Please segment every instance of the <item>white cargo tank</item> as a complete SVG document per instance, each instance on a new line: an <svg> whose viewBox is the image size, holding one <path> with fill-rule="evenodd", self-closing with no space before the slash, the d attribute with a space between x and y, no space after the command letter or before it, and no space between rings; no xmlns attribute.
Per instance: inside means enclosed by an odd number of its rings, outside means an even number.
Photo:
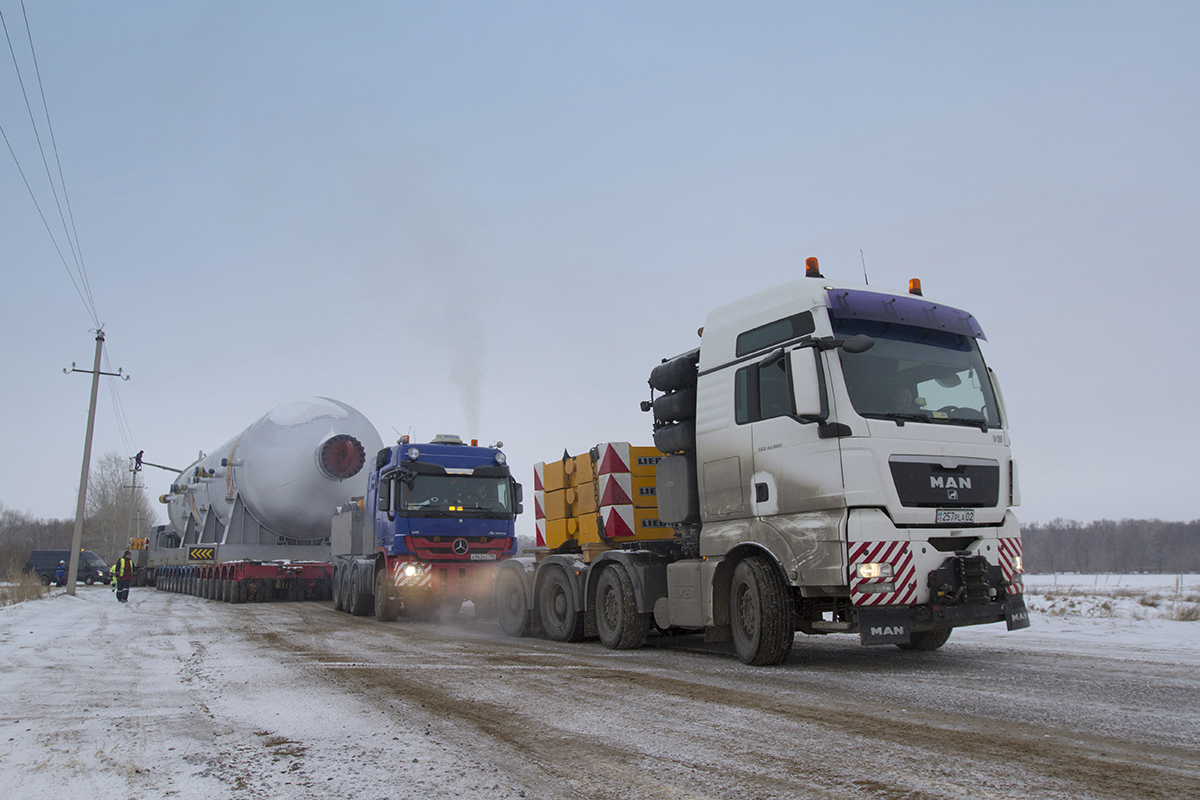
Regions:
<svg viewBox="0 0 1200 800"><path fill-rule="evenodd" d="M368 470L364 468L384 445L372 423L351 406L329 398L313 397L286 403L275 408L211 454L203 455L180 474L164 498L173 528L182 534L184 545L212 543L221 546L220 558L310 558L327 555L331 521L337 507L365 494Z"/></svg>

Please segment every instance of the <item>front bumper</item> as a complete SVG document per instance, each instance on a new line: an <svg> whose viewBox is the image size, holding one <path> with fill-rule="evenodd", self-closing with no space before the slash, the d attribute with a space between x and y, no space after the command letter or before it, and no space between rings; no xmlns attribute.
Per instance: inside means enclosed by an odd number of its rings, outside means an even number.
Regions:
<svg viewBox="0 0 1200 800"><path fill-rule="evenodd" d="M999 600L977 605L946 606L931 604L919 606L863 607L858 609L860 638L863 645L908 644L913 633L924 631L1005 621L1009 631L1030 627L1029 615L1021 595L1011 595Z"/></svg>
<svg viewBox="0 0 1200 800"><path fill-rule="evenodd" d="M1030 627L1029 615L1020 591L1014 592L1015 582L1008 579L1000 566L989 563L984 557L957 554L945 559L937 569L930 572L927 578L931 601L925 604L861 606L857 608L860 637L864 645L887 644L909 644L912 633L1004 621L1009 631Z"/></svg>

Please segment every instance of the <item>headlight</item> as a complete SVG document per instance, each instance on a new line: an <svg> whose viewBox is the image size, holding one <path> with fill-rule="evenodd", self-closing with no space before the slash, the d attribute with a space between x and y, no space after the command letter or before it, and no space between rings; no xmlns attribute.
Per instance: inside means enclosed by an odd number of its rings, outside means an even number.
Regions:
<svg viewBox="0 0 1200 800"><path fill-rule="evenodd" d="M414 461L418 460L420 454L419 449L415 447L412 447L407 450L407 455L410 461Z"/></svg>
<svg viewBox="0 0 1200 800"><path fill-rule="evenodd" d="M412 577L418 575L420 571L418 567L414 564L409 563L403 569L403 574L407 577Z"/></svg>
<svg viewBox="0 0 1200 800"><path fill-rule="evenodd" d="M1018 555L1014 557L1013 563L1014 571L1020 573L1018 572L1023 572L1023 557Z"/></svg>
<svg viewBox="0 0 1200 800"><path fill-rule="evenodd" d="M893 576L893 567L890 563L874 562L860 564L857 568L857 576L861 579L866 579L887 578Z"/></svg>
<svg viewBox="0 0 1200 800"><path fill-rule="evenodd" d="M502 452L496 451L494 458L496 465L504 465L506 462L506 456Z"/></svg>

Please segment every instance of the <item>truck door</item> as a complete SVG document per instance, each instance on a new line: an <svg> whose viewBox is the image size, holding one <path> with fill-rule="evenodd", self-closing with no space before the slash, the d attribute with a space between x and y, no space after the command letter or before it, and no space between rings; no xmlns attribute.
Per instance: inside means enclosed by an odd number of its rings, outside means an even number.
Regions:
<svg viewBox="0 0 1200 800"><path fill-rule="evenodd" d="M752 430L753 464L751 499L755 515L764 518L841 508L845 506L838 437L822 438L823 424L830 417L824 356L817 348L800 346L786 352L779 350L738 370L735 379L735 412L739 424L749 424Z"/></svg>

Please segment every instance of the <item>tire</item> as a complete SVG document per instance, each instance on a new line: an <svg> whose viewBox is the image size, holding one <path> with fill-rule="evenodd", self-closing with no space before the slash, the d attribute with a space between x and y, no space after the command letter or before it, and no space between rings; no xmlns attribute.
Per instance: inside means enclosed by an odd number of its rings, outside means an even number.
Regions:
<svg viewBox="0 0 1200 800"><path fill-rule="evenodd" d="M85 585L90 586L94 584L95 580L93 576L89 575L84 578Z"/></svg>
<svg viewBox="0 0 1200 800"><path fill-rule="evenodd" d="M574 642L582 640L584 628L584 614L576 602L570 580L565 570L560 567L553 567L548 570L546 575L537 589L537 609L542 629L550 639L563 642Z"/></svg>
<svg viewBox="0 0 1200 800"><path fill-rule="evenodd" d="M374 582L374 615L379 622L390 622L397 619L400 609L400 603L396 600L390 598L386 568L376 570Z"/></svg>
<svg viewBox="0 0 1200 800"><path fill-rule="evenodd" d="M746 664L758 666L776 665L787 659L795 636L794 610L789 590L777 568L763 556L752 556L738 563L734 570L731 584L729 608L732 638L738 657Z"/></svg>
<svg viewBox="0 0 1200 800"><path fill-rule="evenodd" d="M643 646L647 637L650 623L649 615L638 613L632 582L624 566L619 564L613 564L602 571L597 582L595 604L597 634L602 644L610 649L622 650L637 649Z"/></svg>
<svg viewBox="0 0 1200 800"><path fill-rule="evenodd" d="M51 584L51 580L49 576L45 575L39 575L41 585L45 586L49 586Z"/></svg>
<svg viewBox="0 0 1200 800"><path fill-rule="evenodd" d="M952 632L951 628L915 632L911 634L909 643L896 645L902 650L917 651L931 651L939 648L946 643Z"/></svg>
<svg viewBox="0 0 1200 800"><path fill-rule="evenodd" d="M333 583L333 600L335 610L340 612L345 610L344 606L342 588L342 575L343 571L340 565L336 565L334 570Z"/></svg>
<svg viewBox="0 0 1200 800"><path fill-rule="evenodd" d="M531 624L529 603L525 589L523 577L510 569L500 571L496 579L495 590L495 602L498 619L501 627L507 635L515 637L529 636Z"/></svg>
<svg viewBox="0 0 1200 800"><path fill-rule="evenodd" d="M374 611L374 600L372 594L360 591L360 589L366 581L365 569L355 564L351 573L352 578L349 591L350 603L350 613L355 616L368 616Z"/></svg>

